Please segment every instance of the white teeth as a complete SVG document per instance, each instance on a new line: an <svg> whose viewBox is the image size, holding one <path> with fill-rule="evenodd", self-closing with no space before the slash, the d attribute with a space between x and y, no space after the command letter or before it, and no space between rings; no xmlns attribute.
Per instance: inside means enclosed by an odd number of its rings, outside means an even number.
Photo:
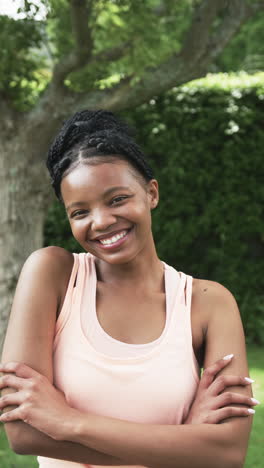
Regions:
<svg viewBox="0 0 264 468"><path fill-rule="evenodd" d="M112 244L116 242L120 239L124 237L127 233L127 231L122 231L121 233L117 234L112 237L108 239L101 239L100 242L104 245L108 245Z"/></svg>

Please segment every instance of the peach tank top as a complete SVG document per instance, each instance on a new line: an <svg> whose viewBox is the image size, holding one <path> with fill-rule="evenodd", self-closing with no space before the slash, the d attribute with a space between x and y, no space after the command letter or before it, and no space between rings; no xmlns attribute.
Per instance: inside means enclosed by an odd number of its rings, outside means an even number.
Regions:
<svg viewBox="0 0 264 468"><path fill-rule="evenodd" d="M57 322L54 344L54 385L63 391L70 405L81 411L140 423L157 424L181 424L186 416L194 397L199 382L199 368L192 349L191 316L192 277L178 272L172 267L164 263L164 270L166 305L166 322L162 333L158 339L146 344L129 344L116 340L105 332L98 321L96 311L96 271L94 257L88 253L74 254L74 263L63 307ZM95 468L100 465L82 464L42 457L38 457L40 468Z"/></svg>

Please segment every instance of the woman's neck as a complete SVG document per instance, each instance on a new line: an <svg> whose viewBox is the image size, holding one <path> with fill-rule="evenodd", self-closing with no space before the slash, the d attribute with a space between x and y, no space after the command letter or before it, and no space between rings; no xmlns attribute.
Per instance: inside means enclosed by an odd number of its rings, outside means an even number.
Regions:
<svg viewBox="0 0 264 468"><path fill-rule="evenodd" d="M156 251L155 246L153 241L153 247L144 252L140 252L136 257L127 263L117 264L111 264L99 259L96 259L97 280L124 288L150 288L154 287L156 290L156 285L162 281L164 274L164 268L163 264L158 257Z"/></svg>

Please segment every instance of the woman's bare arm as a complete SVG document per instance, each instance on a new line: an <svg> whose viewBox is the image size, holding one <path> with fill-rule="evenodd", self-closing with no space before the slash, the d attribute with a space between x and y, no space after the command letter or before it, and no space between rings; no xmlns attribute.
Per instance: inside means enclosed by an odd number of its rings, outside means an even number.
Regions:
<svg viewBox="0 0 264 468"><path fill-rule="evenodd" d="M245 341L244 333L239 311L237 304L232 294L226 288L219 284L211 281L200 280L196 291L193 298L193 307L198 307L201 312L203 311L206 324L206 348L204 364L204 370L209 369L222 355L233 353L234 357L229 365L220 372L218 376L236 375L241 376L248 376L248 368ZM243 460L246 454L252 422L252 417L247 418L239 417L233 417L221 422L222 424L230 432L232 440ZM226 396L225 405L233 406L231 393L238 393L252 398L251 385L240 386L230 386L223 392Z"/></svg>
<svg viewBox="0 0 264 468"><path fill-rule="evenodd" d="M53 378L52 365L52 352L57 310L60 305L60 299L65 293L73 263L73 255L58 247L50 247L34 252L27 260L22 270L17 286L3 351L2 362L7 362L13 360L25 363L46 377L52 382ZM39 455L83 463L106 465L118 465L127 464L113 456L102 453L76 443L56 441L21 421L14 421L4 425L11 448L18 453ZM2 394L15 392L10 388L4 390Z"/></svg>

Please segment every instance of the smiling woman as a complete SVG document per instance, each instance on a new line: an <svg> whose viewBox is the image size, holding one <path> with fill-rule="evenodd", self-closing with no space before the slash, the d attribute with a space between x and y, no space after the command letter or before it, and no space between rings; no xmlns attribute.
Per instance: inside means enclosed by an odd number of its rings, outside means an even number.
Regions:
<svg viewBox="0 0 264 468"><path fill-rule="evenodd" d="M109 263L126 263L136 257L143 248L153 249L153 241L151 231L150 209L156 207L158 200L158 192L157 183L153 178L148 184L136 178L127 161L112 158L111 164L100 160L92 157L93 165L89 164L90 158L80 164L61 181L61 195L65 203L73 235L83 248L94 255L99 259L104 259Z"/></svg>
<svg viewBox="0 0 264 468"><path fill-rule="evenodd" d="M73 234L86 253L72 254L59 247L49 247L33 253L25 263L17 287L4 348L0 388L4 389L0 407L4 410L0 420L4 422L11 447L18 453L39 455L40 468L67 468L71 466L124 466L165 468L176 467L242 467L246 452L253 408L258 402L251 397L242 325L236 303L230 292L220 285L206 280L198 280L179 272L158 258L151 229L151 212L157 206L159 198L158 183L141 150L132 138L128 127L111 113L104 111L80 111L66 121L50 149L47 164L57 198L64 204ZM200 368L205 369L201 378Z"/></svg>

